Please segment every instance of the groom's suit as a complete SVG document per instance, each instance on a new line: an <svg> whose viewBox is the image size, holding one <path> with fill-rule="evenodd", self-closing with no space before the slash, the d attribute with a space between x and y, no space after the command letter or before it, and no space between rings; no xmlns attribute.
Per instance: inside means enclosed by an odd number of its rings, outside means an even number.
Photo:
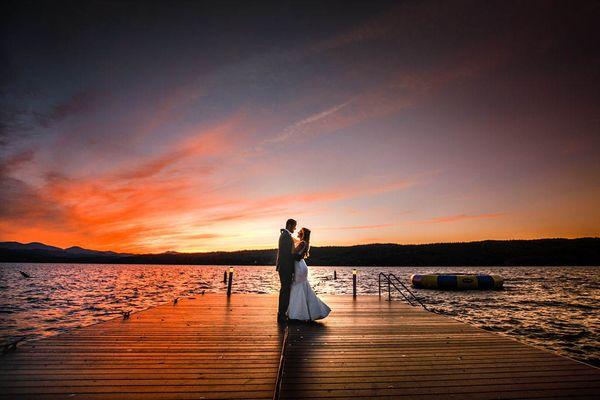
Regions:
<svg viewBox="0 0 600 400"><path fill-rule="evenodd" d="M277 257L276 268L279 274L281 286L280 289L279 298L278 317L283 318L287 310L289 303L291 286L293 279L295 256L291 253L293 252L294 244L293 240L289 231L282 229L280 234Z"/></svg>

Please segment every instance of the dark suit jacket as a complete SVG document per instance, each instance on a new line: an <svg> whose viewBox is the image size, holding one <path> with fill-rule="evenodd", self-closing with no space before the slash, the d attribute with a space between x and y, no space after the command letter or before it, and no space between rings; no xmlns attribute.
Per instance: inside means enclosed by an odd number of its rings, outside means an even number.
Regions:
<svg viewBox="0 0 600 400"><path fill-rule="evenodd" d="M294 273L294 264L295 258L292 252L294 247L294 243L292 237L286 230L282 229L280 234L277 257L276 269L280 274L285 275L290 275Z"/></svg>

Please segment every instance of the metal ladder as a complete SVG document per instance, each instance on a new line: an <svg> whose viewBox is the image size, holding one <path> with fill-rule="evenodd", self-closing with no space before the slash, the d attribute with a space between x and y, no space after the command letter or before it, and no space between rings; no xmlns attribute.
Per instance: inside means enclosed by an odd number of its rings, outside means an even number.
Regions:
<svg viewBox="0 0 600 400"><path fill-rule="evenodd" d="M419 305L426 310L431 312L419 298L403 283L400 280L397 276L392 273L387 274L380 272L378 277L379 289L379 297L381 297L382 291L382 277L385 284L387 282L388 297L388 301L391 301L392 287L396 289L411 306Z"/></svg>

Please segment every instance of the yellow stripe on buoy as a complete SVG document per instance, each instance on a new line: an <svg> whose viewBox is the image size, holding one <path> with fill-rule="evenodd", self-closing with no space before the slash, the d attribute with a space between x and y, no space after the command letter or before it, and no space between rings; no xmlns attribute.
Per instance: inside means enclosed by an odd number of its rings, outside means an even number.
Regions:
<svg viewBox="0 0 600 400"><path fill-rule="evenodd" d="M438 287L437 280L437 275L422 275L422 277L421 284L426 288L430 288L434 289Z"/></svg>
<svg viewBox="0 0 600 400"><path fill-rule="evenodd" d="M457 289L476 289L478 288L478 284L477 277L474 275L458 275L457 278Z"/></svg>
<svg viewBox="0 0 600 400"><path fill-rule="evenodd" d="M492 275L492 278L494 282L494 288L496 289L500 289L503 287L504 279L500 276L496 275Z"/></svg>

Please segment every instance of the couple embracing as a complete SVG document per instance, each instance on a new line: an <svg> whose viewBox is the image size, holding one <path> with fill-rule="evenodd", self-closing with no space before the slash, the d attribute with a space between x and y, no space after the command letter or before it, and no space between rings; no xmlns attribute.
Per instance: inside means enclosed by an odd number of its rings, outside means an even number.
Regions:
<svg viewBox="0 0 600 400"><path fill-rule="evenodd" d="M297 240L293 236L297 223L294 219L287 219L285 230L281 228L278 250L276 268L279 274L281 286L279 295L278 322L285 322L286 319L290 320L311 321L324 318L331 312L330 308L316 296L308 281L308 269L305 259L309 257L310 239L310 230L304 227L299 231Z"/></svg>

